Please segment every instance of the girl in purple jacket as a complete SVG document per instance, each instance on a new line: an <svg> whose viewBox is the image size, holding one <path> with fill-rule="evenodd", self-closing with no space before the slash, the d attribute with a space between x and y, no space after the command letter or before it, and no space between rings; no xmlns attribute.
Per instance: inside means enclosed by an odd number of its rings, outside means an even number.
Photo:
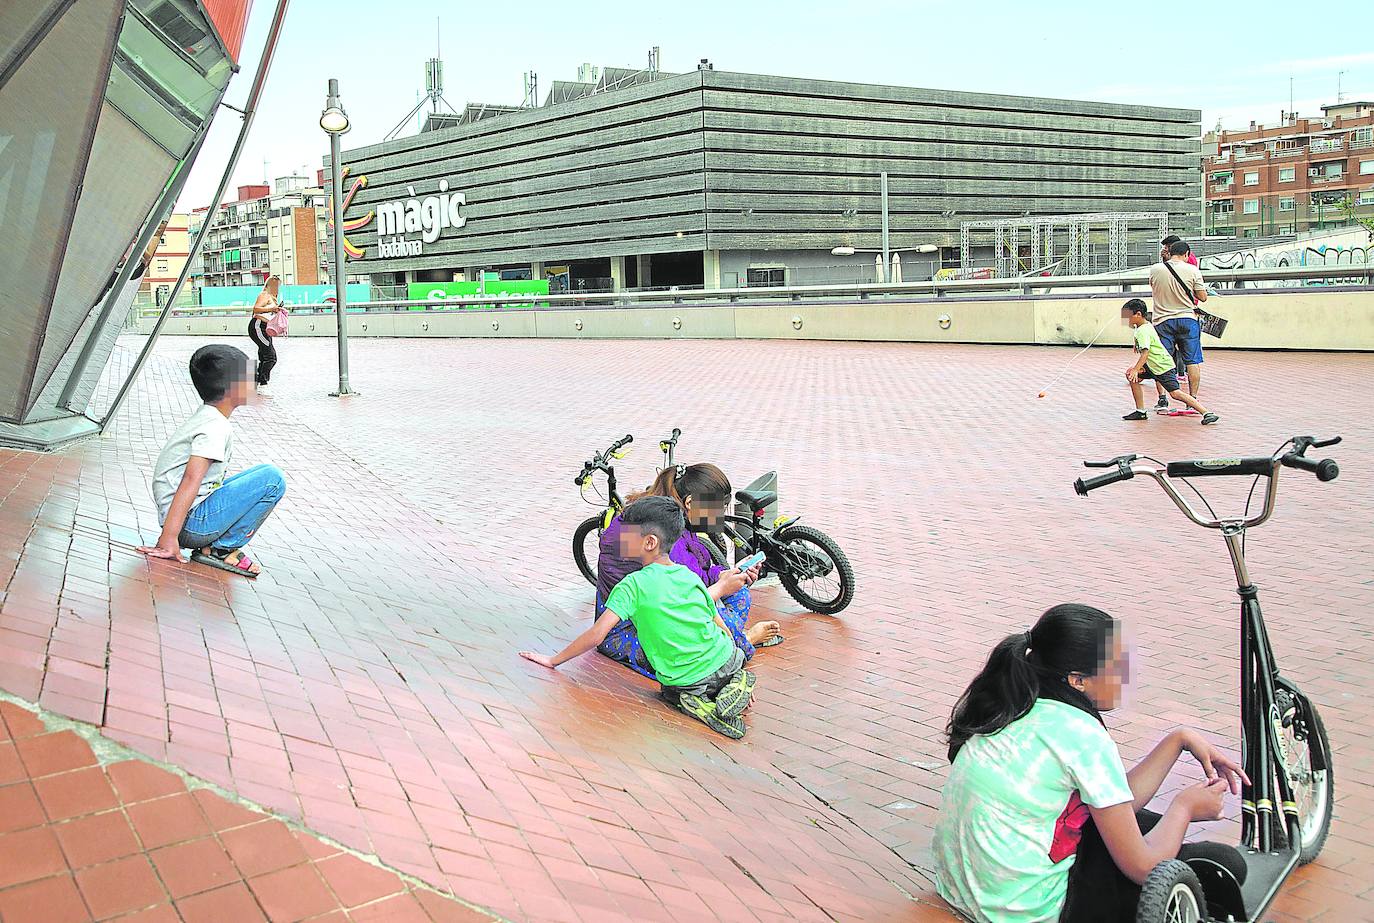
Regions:
<svg viewBox="0 0 1374 923"><path fill-rule="evenodd" d="M751 603L749 587L758 577L759 567L744 572L714 564L707 546L698 533L717 525L733 493L729 480L718 467L705 463L664 469L646 491L628 497L627 502L651 495L671 497L683 506L688 528L670 551L671 560L696 572L717 602L719 614L748 661L757 649L782 642L779 623L770 620L745 628ZM640 563L619 557L620 518L616 516L600 536L595 616L600 616L611 591L620 580L640 567ZM603 654L652 679L655 674L642 652L633 623L623 619L597 649Z"/></svg>

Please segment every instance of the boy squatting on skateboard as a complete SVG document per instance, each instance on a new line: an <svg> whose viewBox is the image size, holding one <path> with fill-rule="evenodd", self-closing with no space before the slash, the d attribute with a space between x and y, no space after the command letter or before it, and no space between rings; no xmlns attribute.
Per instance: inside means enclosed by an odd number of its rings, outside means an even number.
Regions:
<svg viewBox="0 0 1374 923"><path fill-rule="evenodd" d="M726 736L737 739L746 731L741 715L750 703L756 677L744 668L744 654L735 644L702 580L687 567L673 563L668 554L685 527L681 505L667 496L649 496L628 504L621 515L621 555L644 565L617 584L606 601L606 608L593 625L557 654L550 656L522 650L520 656L551 669L595 649L624 618L634 623L644 653L659 680L664 701Z"/></svg>
<svg viewBox="0 0 1374 923"><path fill-rule="evenodd" d="M1128 421L1141 421L1150 419L1145 410L1142 381L1152 379L1164 387L1169 396L1202 414L1201 425L1209 425L1218 421L1220 416L1209 411L1193 397L1182 390L1176 373L1174 360L1165 349L1156 330L1148 318L1148 308L1142 299L1129 299L1122 308L1122 317L1133 329L1134 348L1137 355L1134 363L1126 370L1125 375L1132 393L1136 410L1122 417Z"/></svg>
<svg viewBox="0 0 1374 923"><path fill-rule="evenodd" d="M261 464L225 478L234 442L229 418L235 409L248 403L254 392L253 374L248 357L236 347L215 344L202 347L193 354L188 365L192 383L204 403L172 433L154 464L152 489L163 529L156 545L138 548L147 556L181 561L181 548L193 549L192 561L254 578L261 570L244 548L284 495L286 485L281 470L272 464Z"/></svg>

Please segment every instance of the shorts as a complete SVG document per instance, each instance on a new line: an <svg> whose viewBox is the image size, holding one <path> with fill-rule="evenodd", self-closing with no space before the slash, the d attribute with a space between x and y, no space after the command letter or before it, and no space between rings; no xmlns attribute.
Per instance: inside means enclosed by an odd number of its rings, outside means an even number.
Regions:
<svg viewBox="0 0 1374 923"><path fill-rule="evenodd" d="M1140 370L1138 378L1142 381L1154 380L1168 392L1180 390L1180 383L1175 369L1171 368L1163 372L1155 372L1149 369L1148 364Z"/></svg>
<svg viewBox="0 0 1374 923"><path fill-rule="evenodd" d="M660 698L676 708L683 694L692 694L702 698L713 699L720 690L737 674L744 669L745 659L744 652L737 647L732 647L731 655L719 669L695 683L683 686L661 685Z"/></svg>
<svg viewBox="0 0 1374 923"><path fill-rule="evenodd" d="M1201 334L1200 324L1195 317L1185 316L1176 316L1155 324L1156 331L1166 352L1170 354L1181 353L1185 365L1198 365L1204 362L1200 340Z"/></svg>

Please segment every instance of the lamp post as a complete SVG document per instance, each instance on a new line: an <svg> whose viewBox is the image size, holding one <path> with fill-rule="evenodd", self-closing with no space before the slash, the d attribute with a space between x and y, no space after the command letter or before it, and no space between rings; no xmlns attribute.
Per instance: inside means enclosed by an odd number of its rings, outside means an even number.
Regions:
<svg viewBox="0 0 1374 923"><path fill-rule="evenodd" d="M356 393L349 388L345 254L343 238L343 185L341 171L340 136L350 130L350 122L340 103L337 78L328 80L328 96L326 106L319 120L320 127L329 135L331 163L331 213L334 229L334 270L336 294L336 315L338 358L338 390L330 396L342 396Z"/></svg>
<svg viewBox="0 0 1374 923"><path fill-rule="evenodd" d="M880 175L881 234L883 265L889 265L891 254L889 239L888 183L888 173L884 170Z"/></svg>

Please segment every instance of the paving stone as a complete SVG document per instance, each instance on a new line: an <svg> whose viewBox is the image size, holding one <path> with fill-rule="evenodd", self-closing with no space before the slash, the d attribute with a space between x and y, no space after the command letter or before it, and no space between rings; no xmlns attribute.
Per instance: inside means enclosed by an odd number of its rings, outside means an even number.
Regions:
<svg viewBox="0 0 1374 923"><path fill-rule="evenodd" d="M943 728L958 692L1002 635L1023 630L1050 604L1081 599L1125 617L1132 629L1135 680L1127 705L1107 721L1129 759L1177 722L1193 723L1233 750L1237 745L1235 597L1225 553L1215 534L1192 531L1158 491L1139 480L1083 501L1071 491L1081 460L1134 451L1170 458L1266 453L1292 433L1345 434L1334 454L1347 473L1331 485L1285 472L1278 514L1248 542L1280 665L1319 703L1336 748L1339 795L1334 833L1318 862L1294 874L1273 915L1299 919L1318 893L1341 908L1367 901L1374 797L1357 768L1374 758L1366 687L1374 677L1364 616L1374 604L1371 463L1366 356L1209 350L1204 395L1224 420L1204 429L1186 417L1122 425L1124 350L1089 350L1045 401L1033 397L1072 354L1056 348L761 342L354 341L357 399L328 399L332 342L285 341L271 397L236 414L236 466L271 460L287 471L288 495L254 543L266 572L255 582L185 564L143 561L129 546L158 532L146 474L166 434L196 406L183 365L200 340L164 339L109 437L46 456L0 452L0 561L16 562L0 603L0 630L24 637L0 663L0 689L89 717L100 694L109 732L138 750L273 806L435 886L517 919L586 909L692 919L699 899L717 914L780 918L915 919L942 913L929 888L928 832L945 774ZM566 483L587 456L626 431L636 434L635 452L617 466L625 490L654 477L656 437L681 426L680 462L716 461L739 485L778 469L782 509L833 535L854 563L859 585L853 605L836 618L808 615L775 585L756 588L755 615L781 620L787 642L753 661L760 680L747 738L733 744L659 705L652 684L595 655L550 674L512 656L518 648L556 649L590 622L590 589L571 564L567 537L591 511ZM721 882L740 895L755 887L740 866L778 895L771 906L720 905ZM557 861L624 876L617 891L559 876ZM1201 487L1243 507L1245 486L1212 479ZM0 704L9 736L34 736L32 725ZM725 394L749 396L749 413L724 413ZM1184 765L1165 783L1166 796L1196 774ZM128 364L133 342L117 349L110 377ZM1284 382L1282 401L1254 383ZM1234 831L1235 804L1213 834ZM767 829L766 843L736 832Z"/></svg>

